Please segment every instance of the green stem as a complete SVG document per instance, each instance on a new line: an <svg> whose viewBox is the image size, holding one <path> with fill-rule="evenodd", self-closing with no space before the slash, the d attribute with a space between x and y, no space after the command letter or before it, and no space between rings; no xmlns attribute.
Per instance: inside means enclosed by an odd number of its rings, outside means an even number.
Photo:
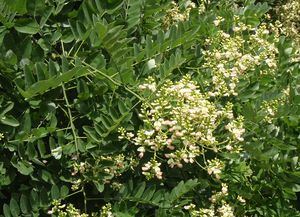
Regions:
<svg viewBox="0 0 300 217"><path fill-rule="evenodd" d="M106 78L111 82L117 86L123 86L125 90L126 90L135 96L142 101L144 101L144 98L143 98L133 91L121 83L118 82L112 79L112 78L101 71L97 69L83 61L83 63L82 61L83 65L87 66L98 73L102 76Z"/></svg>
<svg viewBox="0 0 300 217"><path fill-rule="evenodd" d="M64 199L65 199L72 196L82 192L83 189L81 189L68 195L63 198Z"/></svg>
<svg viewBox="0 0 300 217"><path fill-rule="evenodd" d="M73 56L75 56L73 57L77 56L77 54L84 43L86 41L85 40L81 41L81 42L78 48ZM70 55L70 52L69 53Z"/></svg>
<svg viewBox="0 0 300 217"><path fill-rule="evenodd" d="M77 136L75 128L73 121L73 118L70 107L71 107L69 101L67 97L66 90L64 84L62 83L63 94L64 96L65 101L67 108L68 116L70 123L70 125L74 139L74 141L77 154L78 152L78 145Z"/></svg>
<svg viewBox="0 0 300 217"><path fill-rule="evenodd" d="M82 191L84 199L84 212L87 213L87 198L86 193L84 189L84 187L82 187Z"/></svg>

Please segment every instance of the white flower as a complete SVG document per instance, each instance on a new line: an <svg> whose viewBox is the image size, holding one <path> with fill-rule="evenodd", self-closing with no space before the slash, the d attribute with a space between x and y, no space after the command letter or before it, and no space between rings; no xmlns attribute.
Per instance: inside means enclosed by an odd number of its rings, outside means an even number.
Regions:
<svg viewBox="0 0 300 217"><path fill-rule="evenodd" d="M216 158L212 160L208 160L208 162L207 171L209 175L214 174L218 179L220 178L220 174L221 174L224 167L223 161L222 163L219 159Z"/></svg>
<svg viewBox="0 0 300 217"><path fill-rule="evenodd" d="M146 151L144 146L142 146L138 148L137 150L139 153L140 151L139 156L141 159L144 155L145 151Z"/></svg>
<svg viewBox="0 0 300 217"><path fill-rule="evenodd" d="M239 195L238 194L237 200L242 203L246 203L245 199Z"/></svg>
<svg viewBox="0 0 300 217"><path fill-rule="evenodd" d="M163 172L162 174L160 167L161 163L159 163L154 159L153 159L151 160L145 164L144 165L142 168L142 174L143 174L149 178L153 178L151 177L156 176L156 178L161 179L162 179Z"/></svg>
<svg viewBox="0 0 300 217"><path fill-rule="evenodd" d="M240 31L242 29L239 27L235 26L234 28L233 26L233 31L236 32Z"/></svg>
<svg viewBox="0 0 300 217"><path fill-rule="evenodd" d="M230 35L224 32L221 33L224 38L230 38Z"/></svg>
<svg viewBox="0 0 300 217"><path fill-rule="evenodd" d="M228 145L225 146L226 150L230 151L234 148L232 146L228 144Z"/></svg>
<svg viewBox="0 0 300 217"><path fill-rule="evenodd" d="M222 183L222 193L225 195L229 194L228 193L228 185L224 183Z"/></svg>
<svg viewBox="0 0 300 217"><path fill-rule="evenodd" d="M153 135L155 131L153 130L147 130L149 131L145 131L144 134L148 136L152 136Z"/></svg>
<svg viewBox="0 0 300 217"><path fill-rule="evenodd" d="M127 138L133 138L134 136L135 135L131 132L127 132L129 133L126 133Z"/></svg>
<svg viewBox="0 0 300 217"><path fill-rule="evenodd" d="M154 127L156 131L159 131L161 129L162 123L161 121L163 120L159 120L154 122Z"/></svg>
<svg viewBox="0 0 300 217"><path fill-rule="evenodd" d="M209 209L201 208L199 211L200 216L203 217L216 217L214 209L214 207L212 207Z"/></svg>
<svg viewBox="0 0 300 217"><path fill-rule="evenodd" d="M219 207L217 211L223 216L221 217L235 217L233 210L233 208L228 204L224 203L221 207Z"/></svg>
<svg viewBox="0 0 300 217"><path fill-rule="evenodd" d="M245 132L245 129L243 127L243 117L240 116L238 119L239 120L235 120L226 125L225 128L226 129L230 132L231 132L232 136L238 141L244 141L244 138L242 137Z"/></svg>
<svg viewBox="0 0 300 217"><path fill-rule="evenodd" d="M269 30L266 29L262 31L262 34L268 35L269 34Z"/></svg>
<svg viewBox="0 0 300 217"><path fill-rule="evenodd" d="M192 209L196 207L195 204L188 204L190 205L185 205L184 208L186 210Z"/></svg>
<svg viewBox="0 0 300 217"><path fill-rule="evenodd" d="M213 22L215 26L218 26L220 24L220 20L214 20Z"/></svg>
<svg viewBox="0 0 300 217"><path fill-rule="evenodd" d="M213 22L215 26L219 26L220 23L224 21L224 18L223 18L219 16L216 18L217 19L213 21Z"/></svg>
<svg viewBox="0 0 300 217"><path fill-rule="evenodd" d="M276 64L274 60L269 58L265 60L266 64L271 68L274 67L276 67Z"/></svg>

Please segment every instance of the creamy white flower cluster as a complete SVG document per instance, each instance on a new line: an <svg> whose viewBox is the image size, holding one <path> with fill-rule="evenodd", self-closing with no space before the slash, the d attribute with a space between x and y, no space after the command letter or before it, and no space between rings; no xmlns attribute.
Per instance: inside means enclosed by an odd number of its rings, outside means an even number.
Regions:
<svg viewBox="0 0 300 217"><path fill-rule="evenodd" d="M162 179L162 175L163 173L161 171L160 167L161 163L159 163L154 159L152 159L152 160L145 164L142 168L143 172L141 173L146 176L147 179L149 179L153 178L154 175L157 177L155 178Z"/></svg>
<svg viewBox="0 0 300 217"><path fill-rule="evenodd" d="M134 161L132 161L128 158L127 158L122 154L117 154L119 155L109 156L100 156L94 160L96 165L100 165L104 162L110 162L109 166L100 167L92 165L86 161L78 163L79 162L74 162L72 166L73 166L73 170L71 174L74 178L72 183L72 187L71 187L73 191L77 190L86 182L85 178L88 174L92 174L97 177L99 173L103 174L107 174L103 180L103 182L108 183L110 183L113 178L119 176L132 165L130 164L134 164Z"/></svg>
<svg viewBox="0 0 300 217"><path fill-rule="evenodd" d="M191 9L196 7L195 3L194 3L189 0L185 2L185 9L184 11L180 11L180 9L175 1L172 1L171 4L171 8L166 11L166 14L163 20L163 25L166 29L167 28L171 25L178 22L188 20L189 18L189 14Z"/></svg>
<svg viewBox="0 0 300 217"><path fill-rule="evenodd" d="M145 83L140 85L139 84L139 89L143 91L144 90L148 90L152 92L155 92L156 90L156 83L153 77L148 77L145 81Z"/></svg>
<svg viewBox="0 0 300 217"><path fill-rule="evenodd" d="M254 28L239 21L239 17L235 16L235 23L232 29L233 33L229 34L220 29L221 25L225 18L217 17L214 23L218 31L214 37L206 39L206 45L208 46L208 50L204 51L205 62L204 66L210 70L212 78L212 81L207 84L210 89L209 96L224 96L237 95L236 89L240 76L254 70L259 69L261 74L274 73L274 71L277 67L277 56L278 50L275 45L275 43L278 39L276 38L269 41L270 37L270 30L268 30L266 24L262 24L258 27Z"/></svg>
<svg viewBox="0 0 300 217"><path fill-rule="evenodd" d="M287 99L289 96L289 89L288 87L285 91L284 89L282 96L276 99L263 101L261 107L261 111L263 112L264 116L263 120L268 123L272 123L278 112L279 107L285 104Z"/></svg>
<svg viewBox="0 0 300 217"><path fill-rule="evenodd" d="M244 140L242 136L244 132L242 120L242 116L236 119L233 117L232 104L228 103L224 108L209 101L209 96L201 93L198 86L188 75L179 81L175 83L168 81L154 93L152 98L142 104L140 116L144 123L143 128L139 129L136 135L123 129L119 130L121 139L125 138L136 145L139 153L139 157L142 158L147 154L147 158L151 157L151 160L145 164L142 168L144 175L149 178L153 177L162 178L162 173L160 169L161 163L166 161L169 167L175 167L182 168L184 163L195 163L196 157L203 154L208 150L212 150L215 152L222 150L233 152L237 152L239 149L238 143ZM220 142L214 132L222 123L224 134ZM216 170L212 169L208 172L214 175L218 175ZM149 83L153 86L153 82L150 78ZM149 86L149 84L144 84L143 87ZM158 159L163 159L163 161L158 161Z"/></svg>
<svg viewBox="0 0 300 217"><path fill-rule="evenodd" d="M278 112L279 108L287 103L290 96L290 88L288 87L285 89L283 89L279 96L276 98L271 100L267 100L263 101L260 107L260 109L259 114L264 116L262 120L269 124L274 123L274 121Z"/></svg>
<svg viewBox="0 0 300 217"><path fill-rule="evenodd" d="M289 0L284 4L277 7L277 13L280 17L280 19L282 23L283 24L281 29L284 34L294 39L298 45L299 47L300 45L300 37L299 39L300 31L300 1L294 0Z"/></svg>
<svg viewBox="0 0 300 217"><path fill-rule="evenodd" d="M198 208L193 204L189 204L191 205L184 206L184 209L188 210L192 217L235 217L234 210L234 209L231 204L227 201L229 193L228 192L228 185L224 183L221 183L221 191L217 192L216 192L210 197L210 201L211 203L209 207L210 208ZM245 204L246 200L239 195L236 199L240 203Z"/></svg>
<svg viewBox="0 0 300 217"><path fill-rule="evenodd" d="M228 185L224 183L221 184L222 187L220 192L217 192L210 197L210 201L214 204L220 201L224 200L225 197L228 196Z"/></svg>
<svg viewBox="0 0 300 217"><path fill-rule="evenodd" d="M110 203L105 204L107 205L102 206L100 214L100 217L112 217L116 216L112 213L112 207Z"/></svg>
<svg viewBox="0 0 300 217"><path fill-rule="evenodd" d="M89 215L84 213L80 213L80 210L75 208L73 204L62 204L60 200L53 200L52 203L52 207L48 212L49 215L63 217L73 216L80 217L88 217Z"/></svg>
<svg viewBox="0 0 300 217"><path fill-rule="evenodd" d="M194 217L235 217L234 212L234 210L232 206L224 201L223 201L222 205L216 209L214 206L212 206L209 208L201 208L198 210L194 210L190 211L191 216Z"/></svg>
<svg viewBox="0 0 300 217"><path fill-rule="evenodd" d="M232 135L234 139L234 140L243 141L244 141L243 134L245 133L245 129L243 127L244 118L241 116L240 116L236 119L238 120L234 120L225 126L225 127ZM231 150L232 147L229 146L225 147L229 150Z"/></svg>
<svg viewBox="0 0 300 217"><path fill-rule="evenodd" d="M220 160L216 158L215 159L209 160L207 162L207 171L209 175L213 175L218 179L220 179L220 175L225 166L224 162L223 162Z"/></svg>

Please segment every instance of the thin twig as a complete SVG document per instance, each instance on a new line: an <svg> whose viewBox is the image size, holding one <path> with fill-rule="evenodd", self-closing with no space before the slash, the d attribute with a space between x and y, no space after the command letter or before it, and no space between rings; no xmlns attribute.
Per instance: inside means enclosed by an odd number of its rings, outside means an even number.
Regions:
<svg viewBox="0 0 300 217"><path fill-rule="evenodd" d="M70 107L71 107L68 99L67 96L64 84L62 83L63 94L64 96L65 102L67 106L68 117L69 119L72 131L72 132L74 139L76 151L78 154L78 145L77 136L75 128L73 121L73 118Z"/></svg>

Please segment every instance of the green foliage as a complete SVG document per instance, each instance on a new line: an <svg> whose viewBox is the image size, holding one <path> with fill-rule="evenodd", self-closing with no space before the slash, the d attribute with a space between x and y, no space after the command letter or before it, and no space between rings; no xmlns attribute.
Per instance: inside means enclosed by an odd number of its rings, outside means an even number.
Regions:
<svg viewBox="0 0 300 217"><path fill-rule="evenodd" d="M11 13L8 8L5 4L2 4L1 7L1 13L3 13L3 15L1 15L1 23L5 25L9 25L10 23L13 19L15 15L16 14Z"/></svg>
<svg viewBox="0 0 300 217"><path fill-rule="evenodd" d="M149 216L208 216L207 212L213 212L213 216L276 216L299 216L300 169L299 154L300 58L298 45L280 29L275 19L281 16L277 14L279 1L226 1L182 1L174 2L162 0L46 0L20 0L14 1L0 0L0 184L1 216L88 216L112 217ZM202 116L195 121L187 122L198 108ZM178 123L173 129L169 124L175 113ZM227 88L232 87L235 91L223 93L220 89L223 84ZM191 96L188 88L193 88L195 98L184 99ZM187 83L184 89L180 85L183 77ZM226 52L235 49L241 56ZM162 92L171 87L176 88L171 92ZM209 108L211 117L204 117ZM209 123L213 126L209 129L203 123ZM186 108L195 109L186 114ZM271 11L271 17L264 16ZM202 133L199 140L196 133ZM239 69L234 74L231 69ZM182 125L186 129L176 129Z"/></svg>

